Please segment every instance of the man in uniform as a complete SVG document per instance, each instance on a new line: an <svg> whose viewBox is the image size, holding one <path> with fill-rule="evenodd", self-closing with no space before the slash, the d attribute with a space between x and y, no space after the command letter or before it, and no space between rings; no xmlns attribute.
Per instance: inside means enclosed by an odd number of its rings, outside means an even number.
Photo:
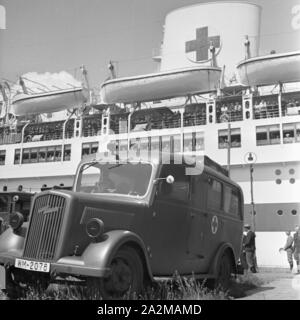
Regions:
<svg viewBox="0 0 300 320"><path fill-rule="evenodd" d="M294 236L294 259L296 260L297 268L297 273L300 273L300 230L299 226L296 226Z"/></svg>
<svg viewBox="0 0 300 320"><path fill-rule="evenodd" d="M244 248L246 256L246 259L249 269L252 273L256 273L255 260L255 249L256 251L255 242L255 234L251 229L250 225L248 224L247 223L244 227L245 231L244 244Z"/></svg>
<svg viewBox="0 0 300 320"><path fill-rule="evenodd" d="M294 270L293 269L293 243L294 241L293 236L292 236L290 231L288 231L286 232L287 238L286 243L284 247L279 249L282 250L286 251L287 255L287 259L290 266L290 271Z"/></svg>

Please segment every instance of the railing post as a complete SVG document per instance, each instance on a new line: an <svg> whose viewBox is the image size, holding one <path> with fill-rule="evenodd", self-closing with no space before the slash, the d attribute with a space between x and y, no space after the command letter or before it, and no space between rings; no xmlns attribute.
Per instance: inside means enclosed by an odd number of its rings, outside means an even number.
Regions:
<svg viewBox="0 0 300 320"><path fill-rule="evenodd" d="M62 149L61 162L63 162L64 155L64 151L65 137L65 130L67 122L68 122L74 113L76 111L73 111L68 118L64 121L63 126L63 130L62 145Z"/></svg>
<svg viewBox="0 0 300 320"><path fill-rule="evenodd" d="M281 119L282 115L282 83L279 83L279 87L278 100L279 116Z"/></svg>
<svg viewBox="0 0 300 320"><path fill-rule="evenodd" d="M30 124L29 120L24 126L22 129L21 143L20 154L20 165L22 164L23 152L24 135L24 134L26 127Z"/></svg>

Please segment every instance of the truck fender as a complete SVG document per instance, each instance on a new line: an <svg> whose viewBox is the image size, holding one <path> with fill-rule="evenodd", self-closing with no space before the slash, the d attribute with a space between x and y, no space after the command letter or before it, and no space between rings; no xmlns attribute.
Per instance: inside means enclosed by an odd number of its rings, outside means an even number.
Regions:
<svg viewBox="0 0 300 320"><path fill-rule="evenodd" d="M140 237L136 234L130 231L122 230L114 230L108 232L104 234L99 242L90 243L84 251L82 255L82 259L85 265L96 268L104 269L108 269L115 254L119 248L126 245L131 247L135 249L138 253L141 259L141 261L144 267L145 276L151 281L153 281L153 277L150 265L149 260L148 254L144 243Z"/></svg>
<svg viewBox="0 0 300 320"><path fill-rule="evenodd" d="M28 222L25 222L19 229L15 231L10 227L3 232L0 236L0 252L6 252L18 250L23 249L25 241L25 237L27 232L28 226Z"/></svg>
<svg viewBox="0 0 300 320"><path fill-rule="evenodd" d="M217 277L218 273L219 266L220 260L224 253L226 252L229 256L231 259L232 263L232 267L233 273L237 273L236 261L233 248L232 247L230 243L224 243L222 244L221 244L217 250L217 251L210 266L210 270L209 273L214 275L214 277Z"/></svg>

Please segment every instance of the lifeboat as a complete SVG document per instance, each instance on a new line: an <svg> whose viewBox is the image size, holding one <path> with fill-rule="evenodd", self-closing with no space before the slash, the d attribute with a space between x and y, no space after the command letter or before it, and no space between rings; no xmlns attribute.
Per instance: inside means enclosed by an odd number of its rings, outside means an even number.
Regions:
<svg viewBox="0 0 300 320"><path fill-rule="evenodd" d="M32 114L51 113L68 109L73 108L77 108L81 107L84 102L86 102L86 94L81 86L77 88L66 89L35 94L26 94L22 93L18 94L13 97L10 112L18 116L22 116Z"/></svg>
<svg viewBox="0 0 300 320"><path fill-rule="evenodd" d="M128 103L153 101L177 97L200 93L205 93L213 91L217 89L221 75L221 67L202 66L201 67L180 69L180 70L167 71L131 77L119 78L107 81L102 84L100 93L103 100L106 104L121 103Z"/></svg>
<svg viewBox="0 0 300 320"><path fill-rule="evenodd" d="M271 54L264 56L257 57L248 59L241 62L237 65L237 73L239 80L242 85L248 86L265 85L269 85L281 82L281 83L294 82L300 81L300 51L295 51L297 52L293 52L278 54Z"/></svg>

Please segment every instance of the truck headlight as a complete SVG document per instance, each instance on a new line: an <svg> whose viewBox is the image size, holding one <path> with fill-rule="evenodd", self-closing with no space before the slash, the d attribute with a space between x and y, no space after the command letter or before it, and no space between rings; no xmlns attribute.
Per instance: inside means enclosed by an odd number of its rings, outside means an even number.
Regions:
<svg viewBox="0 0 300 320"><path fill-rule="evenodd" d="M22 214L18 212L15 212L11 214L9 218L9 223L12 228L12 229L16 230L20 228L22 225L24 221L24 218Z"/></svg>
<svg viewBox="0 0 300 320"><path fill-rule="evenodd" d="M86 224L86 231L89 237L94 238L100 238L104 231L104 224L102 220L98 218L91 218Z"/></svg>

